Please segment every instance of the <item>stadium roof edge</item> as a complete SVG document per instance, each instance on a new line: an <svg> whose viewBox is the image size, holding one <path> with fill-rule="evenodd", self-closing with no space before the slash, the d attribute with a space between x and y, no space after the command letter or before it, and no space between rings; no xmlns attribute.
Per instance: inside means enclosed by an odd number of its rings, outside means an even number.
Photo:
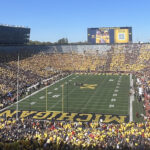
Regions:
<svg viewBox="0 0 150 150"><path fill-rule="evenodd" d="M9 27L22 28L26 28L31 29L27 26L15 25L2 24L0 24L0 26Z"/></svg>

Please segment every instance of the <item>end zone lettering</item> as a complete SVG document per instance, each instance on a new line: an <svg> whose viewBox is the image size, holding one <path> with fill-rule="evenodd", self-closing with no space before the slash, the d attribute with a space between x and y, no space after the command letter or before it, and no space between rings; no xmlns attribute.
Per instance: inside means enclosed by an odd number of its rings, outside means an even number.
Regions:
<svg viewBox="0 0 150 150"><path fill-rule="evenodd" d="M37 111L18 111L18 114L19 118L25 118L29 117L33 119L42 120L47 120L64 121L72 121L79 122L77 121L84 122L94 122L98 123L100 119L102 119L104 123L122 123L129 122L129 116L113 115L97 114L93 113L89 114L77 113L65 113L49 111L45 112ZM0 112L0 120L3 120L5 117L9 119L10 118L15 118L17 113L16 110L6 110L2 112Z"/></svg>

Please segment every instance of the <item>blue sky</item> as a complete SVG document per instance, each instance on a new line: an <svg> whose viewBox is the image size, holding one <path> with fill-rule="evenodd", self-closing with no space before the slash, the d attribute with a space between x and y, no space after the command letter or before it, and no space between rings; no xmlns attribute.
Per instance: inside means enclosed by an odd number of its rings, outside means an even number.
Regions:
<svg viewBox="0 0 150 150"><path fill-rule="evenodd" d="M0 5L0 23L3 24L16 25L20 25L27 26L31 28L31 40L47 41L54 42L58 41L59 38L67 37L70 42L87 41L87 27L106 27L133 26L133 42L141 41L146 42L150 41L150 0L1 0Z"/></svg>

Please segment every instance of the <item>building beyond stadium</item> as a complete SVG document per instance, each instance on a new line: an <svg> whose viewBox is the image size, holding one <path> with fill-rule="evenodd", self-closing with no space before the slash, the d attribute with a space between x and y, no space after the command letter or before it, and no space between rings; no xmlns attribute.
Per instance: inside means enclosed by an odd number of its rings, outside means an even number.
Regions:
<svg viewBox="0 0 150 150"><path fill-rule="evenodd" d="M132 27L105 27L101 28L88 28L88 34L87 36L89 45L90 44L101 44L106 43L110 44L119 43L132 43Z"/></svg>
<svg viewBox="0 0 150 150"><path fill-rule="evenodd" d="M0 25L0 45L24 45L28 43L29 42L30 34L30 28L28 28L17 26L16 26Z"/></svg>

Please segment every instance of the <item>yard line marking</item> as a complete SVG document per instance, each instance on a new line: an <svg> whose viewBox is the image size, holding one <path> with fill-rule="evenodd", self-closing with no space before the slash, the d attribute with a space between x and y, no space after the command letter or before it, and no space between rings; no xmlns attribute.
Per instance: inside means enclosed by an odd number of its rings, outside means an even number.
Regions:
<svg viewBox="0 0 150 150"><path fill-rule="evenodd" d="M115 81L113 79L109 79L110 82Z"/></svg>
<svg viewBox="0 0 150 150"><path fill-rule="evenodd" d="M46 96L43 96L39 97L39 99L44 99L45 97Z"/></svg>
<svg viewBox="0 0 150 150"><path fill-rule="evenodd" d="M120 90L115 89L114 92L118 92Z"/></svg>
<svg viewBox="0 0 150 150"><path fill-rule="evenodd" d="M52 108L56 108L54 107L62 101L60 100L58 100L55 104L50 107L50 109ZM58 110L58 112L59 112L59 111Z"/></svg>
<svg viewBox="0 0 150 150"><path fill-rule="evenodd" d="M58 94L56 95L51 96L54 98L57 98L61 95Z"/></svg>
<svg viewBox="0 0 150 150"><path fill-rule="evenodd" d="M32 102L29 104L33 105L37 102Z"/></svg>
<svg viewBox="0 0 150 150"><path fill-rule="evenodd" d="M111 102L115 102L117 100L113 98L112 97Z"/></svg>
<svg viewBox="0 0 150 150"><path fill-rule="evenodd" d="M110 108L114 108L115 107L114 104L110 104L109 107Z"/></svg>

